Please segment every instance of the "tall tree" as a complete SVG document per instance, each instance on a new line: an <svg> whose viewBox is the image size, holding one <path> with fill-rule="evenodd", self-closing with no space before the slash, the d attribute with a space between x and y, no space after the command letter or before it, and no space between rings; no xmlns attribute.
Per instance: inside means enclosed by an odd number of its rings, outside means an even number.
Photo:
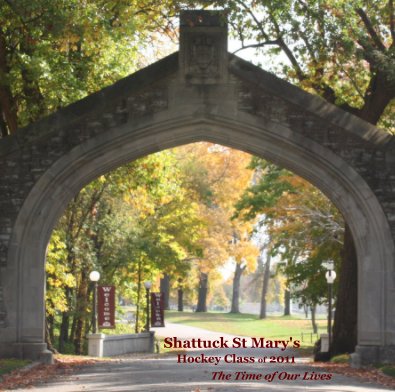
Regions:
<svg viewBox="0 0 395 392"><path fill-rule="evenodd" d="M233 279L232 298L230 313L239 313L240 283L243 273L247 271L254 272L256 268L258 252L258 248L251 242L251 229L250 225L243 224L234 220L232 221L233 230L232 241L230 241L229 252L231 254L236 266Z"/></svg>
<svg viewBox="0 0 395 392"><path fill-rule="evenodd" d="M271 259L272 257L270 248L268 249L265 247L261 247L260 252L259 258L261 263L263 267L263 276L261 292L260 311L259 318L262 319L266 318L267 315L266 311L267 307L267 296L269 287L269 283L271 268Z"/></svg>
<svg viewBox="0 0 395 392"><path fill-rule="evenodd" d="M307 2L303 0L291 0L271 2L258 2L251 0L219 0L208 3L227 9L233 33L240 41L240 47L237 52L248 49L253 49L279 61L273 62L266 61L265 65L278 72L303 88L320 95L329 101L373 124L380 123L386 127L394 127L395 74L394 70L395 24L394 7L393 0L377 0L373 1L355 0L313 0Z"/></svg>
<svg viewBox="0 0 395 392"><path fill-rule="evenodd" d="M55 351L54 345L55 325L55 319L57 312L62 312L65 316L70 309L69 291L76 285L76 281L67 264L61 261L65 260L67 255L65 243L61 239L56 231L52 236L51 241L48 247L46 263L46 275L47 279L46 290L46 341L50 350ZM68 338L61 335L62 342ZM63 351L64 347L62 346L58 349Z"/></svg>
<svg viewBox="0 0 395 392"><path fill-rule="evenodd" d="M165 273L163 277L160 280L160 292L163 293L164 297L164 308L165 310L169 310L170 308L169 302L170 290L170 277L169 275Z"/></svg>
<svg viewBox="0 0 395 392"><path fill-rule="evenodd" d="M185 181L193 192L193 197L200 202L201 214L205 218L207 232L202 237L202 243L203 255L197 262L200 273L199 286L199 303L198 310L208 309L205 303L207 298L208 282L208 273L223 265L230 256L236 256L236 263L241 264L244 252L246 260L250 258L250 252L253 247L244 237L244 231L242 227L246 223L231 221L235 202L250 181L251 171L246 168L251 155L227 147L209 143L197 143L192 145L187 145L179 149L178 153L184 167ZM243 240L238 242L238 246L229 247L229 243L233 237L236 231L239 235L243 234Z"/></svg>
<svg viewBox="0 0 395 392"><path fill-rule="evenodd" d="M321 265L323 260L332 259L338 264L340 260L341 238L344 231L344 223L340 214L330 201L318 190L301 178L262 160L254 158L252 163L253 167L259 167L261 176L255 185L248 188L237 204L239 215L250 217L259 215L259 224L265 225L269 239L269 253L280 256L282 261L277 267L288 277L288 288L291 284L294 289L284 298L287 305L291 296L298 298L302 303L313 309L325 300L326 292L323 278L324 274Z"/></svg>
<svg viewBox="0 0 395 392"><path fill-rule="evenodd" d="M207 312L207 302L208 286L208 282L209 274L206 272L200 272L199 280L198 295L198 300L196 308L196 312Z"/></svg>
<svg viewBox="0 0 395 392"><path fill-rule="evenodd" d="M331 349L331 354L334 355L345 352L352 353L357 343L357 316L356 312L350 312L343 306L336 306L336 310L334 318L333 337L334 337ZM349 266L349 263L342 262L340 266L339 274L342 278L338 288L337 298L343 298L348 296L348 293L353 292L357 286L358 278L354 271L358 269L356 265ZM356 264L357 260L355 248L353 242L345 246L342 251L342 258ZM353 310L357 306L357 297L352 296L349 303ZM349 234L344 236L346 241L351 241L351 235ZM345 231L349 232L349 227L346 224ZM344 254L349 251L352 254ZM349 328L353 328L350 333Z"/></svg>

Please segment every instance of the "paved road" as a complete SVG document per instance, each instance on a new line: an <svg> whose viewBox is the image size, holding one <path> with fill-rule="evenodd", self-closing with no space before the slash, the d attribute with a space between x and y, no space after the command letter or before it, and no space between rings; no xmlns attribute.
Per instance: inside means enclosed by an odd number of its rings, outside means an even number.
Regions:
<svg viewBox="0 0 395 392"><path fill-rule="evenodd" d="M248 347L207 350L189 350L184 354L186 359L192 361L204 358L215 358L212 363L177 363L177 356L165 356L123 357L113 362L99 363L93 366L82 368L71 376L65 376L40 387L21 391L30 392L35 390L46 392L108 391L112 392L129 391L162 392L189 392L236 391L299 392L303 391L314 392L378 392L388 389L368 383L363 383L357 380L339 375L320 372L310 366L302 359L298 359L293 363L284 364L270 363L258 363L257 358L284 357L291 357L295 354L293 350L267 349L260 349ZM164 329L157 330L158 335L170 337L174 336L185 339L199 338L212 341L221 338L231 341L235 336L211 332L196 328L170 324ZM254 357L254 363L234 363L233 353L239 358ZM252 375L261 380L245 380ZM330 380L315 380L319 378L330 378Z"/></svg>

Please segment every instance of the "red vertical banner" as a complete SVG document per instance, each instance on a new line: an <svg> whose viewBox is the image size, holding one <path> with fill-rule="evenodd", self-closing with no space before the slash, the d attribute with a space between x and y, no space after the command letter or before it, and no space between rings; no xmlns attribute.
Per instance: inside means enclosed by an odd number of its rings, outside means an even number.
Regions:
<svg viewBox="0 0 395 392"><path fill-rule="evenodd" d="M154 327L164 327L164 297L163 293L151 293L151 326Z"/></svg>
<svg viewBox="0 0 395 392"><path fill-rule="evenodd" d="M98 302L98 329L110 328L109 329L115 328L115 286L98 286L97 290Z"/></svg>

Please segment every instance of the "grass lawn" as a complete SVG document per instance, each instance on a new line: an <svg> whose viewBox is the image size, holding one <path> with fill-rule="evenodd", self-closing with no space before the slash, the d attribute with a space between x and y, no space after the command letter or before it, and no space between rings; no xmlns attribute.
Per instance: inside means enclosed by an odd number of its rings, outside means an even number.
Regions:
<svg viewBox="0 0 395 392"><path fill-rule="evenodd" d="M14 370L25 366L32 362L28 360L10 359L0 359L0 377L5 374L10 372Z"/></svg>
<svg viewBox="0 0 395 392"><path fill-rule="evenodd" d="M287 339L291 336L302 341L302 348L312 347L317 339L315 335L311 336L312 332L311 321L302 317L296 316L271 316L261 320L256 315L246 314L234 314L214 312L206 313L178 312L176 311L166 311L165 320L172 323L184 324L217 332L221 332L239 336L262 337L274 339ZM326 320L316 320L319 327L318 334L326 332Z"/></svg>

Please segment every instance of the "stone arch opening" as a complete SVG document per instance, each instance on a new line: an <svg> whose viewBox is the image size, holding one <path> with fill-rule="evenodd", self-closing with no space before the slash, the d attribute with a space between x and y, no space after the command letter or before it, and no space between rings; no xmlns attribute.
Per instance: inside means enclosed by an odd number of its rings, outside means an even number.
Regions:
<svg viewBox="0 0 395 392"><path fill-rule="evenodd" d="M387 247L383 234L386 223L380 204L371 202L373 195L361 177L341 160L319 146L301 139L298 144L286 138L271 134L260 128L247 127L243 124L229 124L218 121L200 119L176 125L158 126L154 134L151 130L137 138L133 134L126 138L121 132L120 138L113 138L96 143L88 142L81 145L59 160L40 180L27 199L16 223L16 229L10 250L12 259L16 260L20 282L18 291L17 340L24 343L24 347L43 347L44 299L44 268L45 252L53 227L69 201L86 184L100 175L127 162L161 150L196 141L209 141L239 149L269 160L291 170L322 190L342 213L354 236L360 273L359 282L365 292L370 292L369 297L359 294L358 343L362 346L381 346L385 344L385 304L384 297L386 273L391 266L375 264L373 258L379 263L389 259L392 249Z"/></svg>

